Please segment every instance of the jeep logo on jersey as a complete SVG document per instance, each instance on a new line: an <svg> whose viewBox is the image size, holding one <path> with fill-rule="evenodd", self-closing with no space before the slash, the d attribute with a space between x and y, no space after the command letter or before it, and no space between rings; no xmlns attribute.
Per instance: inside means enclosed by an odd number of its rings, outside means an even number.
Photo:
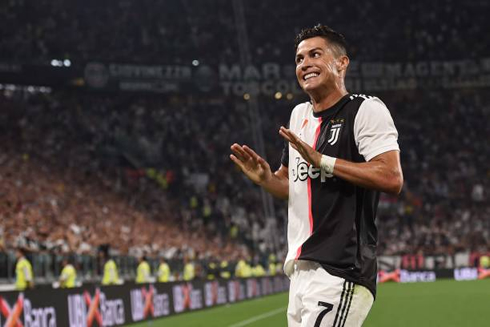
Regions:
<svg viewBox="0 0 490 327"><path fill-rule="evenodd" d="M336 144L339 138L340 131L342 126L342 124L334 124L336 125L332 125L329 136L327 142L331 145L332 145Z"/></svg>
<svg viewBox="0 0 490 327"><path fill-rule="evenodd" d="M319 168L314 167L301 159L300 157L296 157L296 168L292 168L293 180L294 182L298 181L305 181L309 177L314 180L320 176L322 183L326 181L326 178L332 178L334 175L330 174Z"/></svg>

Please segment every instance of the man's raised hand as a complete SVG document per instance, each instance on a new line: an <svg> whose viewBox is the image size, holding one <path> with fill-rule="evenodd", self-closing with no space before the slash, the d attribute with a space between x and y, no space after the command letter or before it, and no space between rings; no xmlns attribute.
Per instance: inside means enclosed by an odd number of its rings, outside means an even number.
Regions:
<svg viewBox="0 0 490 327"><path fill-rule="evenodd" d="M289 142L294 149L300 153L304 160L311 164L315 167L320 167L320 163L322 154L317 151L305 142L300 139L297 135L290 130L282 126L281 125L279 133L282 137Z"/></svg>
<svg viewBox="0 0 490 327"><path fill-rule="evenodd" d="M237 165L246 176L256 184L260 185L270 180L272 176L272 172L268 163L254 151L246 145L241 145L234 143L231 147L233 154L230 155L230 159Z"/></svg>

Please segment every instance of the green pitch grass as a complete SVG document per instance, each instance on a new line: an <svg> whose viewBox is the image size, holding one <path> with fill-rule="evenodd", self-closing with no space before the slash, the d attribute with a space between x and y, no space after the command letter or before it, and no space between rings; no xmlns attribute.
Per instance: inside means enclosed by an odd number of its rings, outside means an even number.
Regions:
<svg viewBox="0 0 490 327"><path fill-rule="evenodd" d="M490 326L490 279L478 281L462 281L444 280L431 283L396 284L392 283L383 284L378 287L378 297L363 327L426 327L456 327L467 326L476 327ZM287 326L286 316L287 294L283 293L262 298L195 312L183 314L157 320L130 325L134 327L164 327L168 326L197 327L243 327L282 327Z"/></svg>

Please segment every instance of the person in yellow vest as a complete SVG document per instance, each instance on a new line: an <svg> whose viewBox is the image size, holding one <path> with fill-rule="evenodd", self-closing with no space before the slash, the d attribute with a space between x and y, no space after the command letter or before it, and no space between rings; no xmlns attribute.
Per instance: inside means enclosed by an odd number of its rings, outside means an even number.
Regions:
<svg viewBox="0 0 490 327"><path fill-rule="evenodd" d="M488 255L482 255L479 260L479 266L484 269L490 268L490 256Z"/></svg>
<svg viewBox="0 0 490 327"><path fill-rule="evenodd" d="M242 257L237 263L235 267L235 277L239 278L243 278L243 274L244 268L246 264L245 260Z"/></svg>
<svg viewBox="0 0 490 327"><path fill-rule="evenodd" d="M160 260L160 262L158 270L158 282L169 282L170 278L171 271L169 266L163 257L161 257Z"/></svg>
<svg viewBox="0 0 490 327"><path fill-rule="evenodd" d="M149 283L150 281L151 272L150 265L148 264L146 256L142 255L139 259L139 264L137 268L136 283L140 284L145 283Z"/></svg>
<svg viewBox="0 0 490 327"><path fill-rule="evenodd" d="M245 261L245 265L243 270L242 272L242 276L243 278L247 278L252 277L253 273L252 266L250 260L246 260L248 261Z"/></svg>
<svg viewBox="0 0 490 327"><path fill-rule="evenodd" d="M102 281L102 285L113 285L120 284L119 279L117 266L114 260L111 258L109 256L108 250L106 250L102 252L101 253L105 261L104 265L104 269Z"/></svg>
<svg viewBox="0 0 490 327"><path fill-rule="evenodd" d="M211 260L207 263L206 272L206 276L207 280L215 280L218 274L218 267L217 263L213 260Z"/></svg>
<svg viewBox="0 0 490 327"><path fill-rule="evenodd" d="M73 264L73 259L71 258L65 258L63 261L63 268L61 274L59 278L60 287L63 288L74 288L76 285L76 279L77 275L76 270Z"/></svg>
<svg viewBox="0 0 490 327"><path fill-rule="evenodd" d="M239 278L248 278L252 276L252 268L248 262L244 259L243 258L238 261L238 262L235 269L235 276Z"/></svg>
<svg viewBox="0 0 490 327"><path fill-rule="evenodd" d="M265 270L258 260L257 259L257 263L251 268L252 272L252 276L255 277L262 277L266 275L266 271Z"/></svg>
<svg viewBox="0 0 490 327"><path fill-rule="evenodd" d="M184 266L183 277L184 281L190 281L194 279L195 277L195 266L193 262L186 256L184 258Z"/></svg>
<svg viewBox="0 0 490 327"><path fill-rule="evenodd" d="M18 248L16 252L17 259L16 268L16 284L15 282L16 289L22 291L28 288L32 289L34 286L34 277L31 263L27 260L26 255L26 250L22 248Z"/></svg>
<svg viewBox="0 0 490 327"><path fill-rule="evenodd" d="M276 256L274 254L270 254L269 256L269 260L268 273L270 276L275 276L277 272Z"/></svg>
<svg viewBox="0 0 490 327"><path fill-rule="evenodd" d="M220 264L220 277L224 279L228 279L232 277L231 276L230 266L227 260L223 260Z"/></svg>

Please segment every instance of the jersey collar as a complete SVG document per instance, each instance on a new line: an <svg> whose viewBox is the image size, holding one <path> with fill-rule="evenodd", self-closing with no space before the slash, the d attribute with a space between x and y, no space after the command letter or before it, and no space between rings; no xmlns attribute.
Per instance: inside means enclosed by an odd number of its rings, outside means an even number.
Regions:
<svg viewBox="0 0 490 327"><path fill-rule="evenodd" d="M332 106L323 110L319 112L313 112L313 116L316 118L323 118L321 119L335 115L349 100L350 102L350 95L349 93L345 95L339 100L339 101Z"/></svg>

